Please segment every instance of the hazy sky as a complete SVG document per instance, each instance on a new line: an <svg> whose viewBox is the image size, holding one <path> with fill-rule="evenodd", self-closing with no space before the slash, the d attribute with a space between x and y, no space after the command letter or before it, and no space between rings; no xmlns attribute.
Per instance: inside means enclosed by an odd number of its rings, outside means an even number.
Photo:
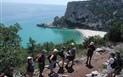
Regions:
<svg viewBox="0 0 123 77"><path fill-rule="evenodd" d="M3 2L9 2L22 3L35 3L48 4L57 4L60 5L58 4L62 5L66 5L68 3L66 2L75 1L85 1L83 0L0 0Z"/></svg>

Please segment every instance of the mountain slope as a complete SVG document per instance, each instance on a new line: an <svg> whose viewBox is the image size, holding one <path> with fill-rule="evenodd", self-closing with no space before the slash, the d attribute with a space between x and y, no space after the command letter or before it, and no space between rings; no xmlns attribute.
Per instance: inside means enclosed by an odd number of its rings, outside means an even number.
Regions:
<svg viewBox="0 0 123 77"><path fill-rule="evenodd" d="M111 27L112 23L113 22L117 20L123 20L123 0L93 0L89 1L82 1L70 2L68 3L66 11L64 17L63 17L67 22L68 27L72 27L87 28L95 29L100 30L107 30ZM72 25L73 24L75 25Z"/></svg>

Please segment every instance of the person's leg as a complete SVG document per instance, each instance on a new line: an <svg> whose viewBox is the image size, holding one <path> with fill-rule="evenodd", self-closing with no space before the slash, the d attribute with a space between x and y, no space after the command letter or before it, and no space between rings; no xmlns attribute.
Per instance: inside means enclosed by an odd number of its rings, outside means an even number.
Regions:
<svg viewBox="0 0 123 77"><path fill-rule="evenodd" d="M89 56L87 56L86 64L88 64Z"/></svg>
<svg viewBox="0 0 123 77"><path fill-rule="evenodd" d="M71 59L72 63L71 66L75 65L74 64L74 62L75 56L70 57L73 59Z"/></svg>
<svg viewBox="0 0 123 77"><path fill-rule="evenodd" d="M91 65L91 61L92 57L91 55L89 58L89 65Z"/></svg>
<svg viewBox="0 0 123 77"><path fill-rule="evenodd" d="M65 60L62 56L61 61L62 59L62 66L60 67L64 67L64 60Z"/></svg>
<svg viewBox="0 0 123 77"><path fill-rule="evenodd" d="M42 75L44 69L44 65L42 64L39 65L40 73L39 77L43 77L43 73Z"/></svg>
<svg viewBox="0 0 123 77"><path fill-rule="evenodd" d="M33 73L31 72L27 73L29 74L29 77L33 77Z"/></svg>
<svg viewBox="0 0 123 77"><path fill-rule="evenodd" d="M118 69L116 69L115 68L113 77L115 77L117 75Z"/></svg>
<svg viewBox="0 0 123 77"><path fill-rule="evenodd" d="M66 60L66 64L65 68L67 68L70 61L70 56L68 56Z"/></svg>
<svg viewBox="0 0 123 77"><path fill-rule="evenodd" d="M33 77L33 72L31 72L31 77Z"/></svg>
<svg viewBox="0 0 123 77"><path fill-rule="evenodd" d="M67 67L70 61L68 59L66 62L66 65Z"/></svg>
<svg viewBox="0 0 123 77"><path fill-rule="evenodd" d="M111 72L110 77L113 77L113 72Z"/></svg>
<svg viewBox="0 0 123 77"><path fill-rule="evenodd" d="M54 67L52 62L50 65L50 73L53 73L53 67Z"/></svg>
<svg viewBox="0 0 123 77"><path fill-rule="evenodd" d="M70 60L67 60L66 63L65 67L67 70Z"/></svg>
<svg viewBox="0 0 123 77"><path fill-rule="evenodd" d="M109 73L108 72L107 77L111 77L111 73Z"/></svg>
<svg viewBox="0 0 123 77"><path fill-rule="evenodd" d="M54 69L54 65L57 63L54 61L50 64L50 73L55 73L53 69Z"/></svg>

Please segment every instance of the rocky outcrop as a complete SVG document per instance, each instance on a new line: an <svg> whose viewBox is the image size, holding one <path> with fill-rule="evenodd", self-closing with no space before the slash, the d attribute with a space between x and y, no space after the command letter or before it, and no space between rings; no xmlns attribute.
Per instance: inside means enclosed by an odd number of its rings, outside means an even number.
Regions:
<svg viewBox="0 0 123 77"><path fill-rule="evenodd" d="M79 22L79 26L78 25L74 27L84 27L86 26L86 28L98 29L103 30L109 29L111 27L112 23L113 22L117 20L123 20L123 0L91 0L89 1L82 1L72 2L68 2L67 8L65 13L64 18L67 21L69 21L69 23L76 23L78 24ZM69 26L72 24L67 24L69 28Z"/></svg>

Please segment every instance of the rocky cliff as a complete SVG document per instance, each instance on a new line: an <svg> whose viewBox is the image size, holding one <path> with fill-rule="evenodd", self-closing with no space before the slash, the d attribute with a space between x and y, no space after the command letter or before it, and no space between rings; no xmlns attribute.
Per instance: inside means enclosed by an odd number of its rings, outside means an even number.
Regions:
<svg viewBox="0 0 123 77"><path fill-rule="evenodd" d="M88 1L84 1L70 2L68 3L67 8L65 14L63 18L68 22L67 24L69 28L71 25L72 24L73 24L76 25L73 27L88 28L102 30L106 30L110 28L112 24L112 22L113 22L117 20L123 20L123 0L92 0Z"/></svg>

